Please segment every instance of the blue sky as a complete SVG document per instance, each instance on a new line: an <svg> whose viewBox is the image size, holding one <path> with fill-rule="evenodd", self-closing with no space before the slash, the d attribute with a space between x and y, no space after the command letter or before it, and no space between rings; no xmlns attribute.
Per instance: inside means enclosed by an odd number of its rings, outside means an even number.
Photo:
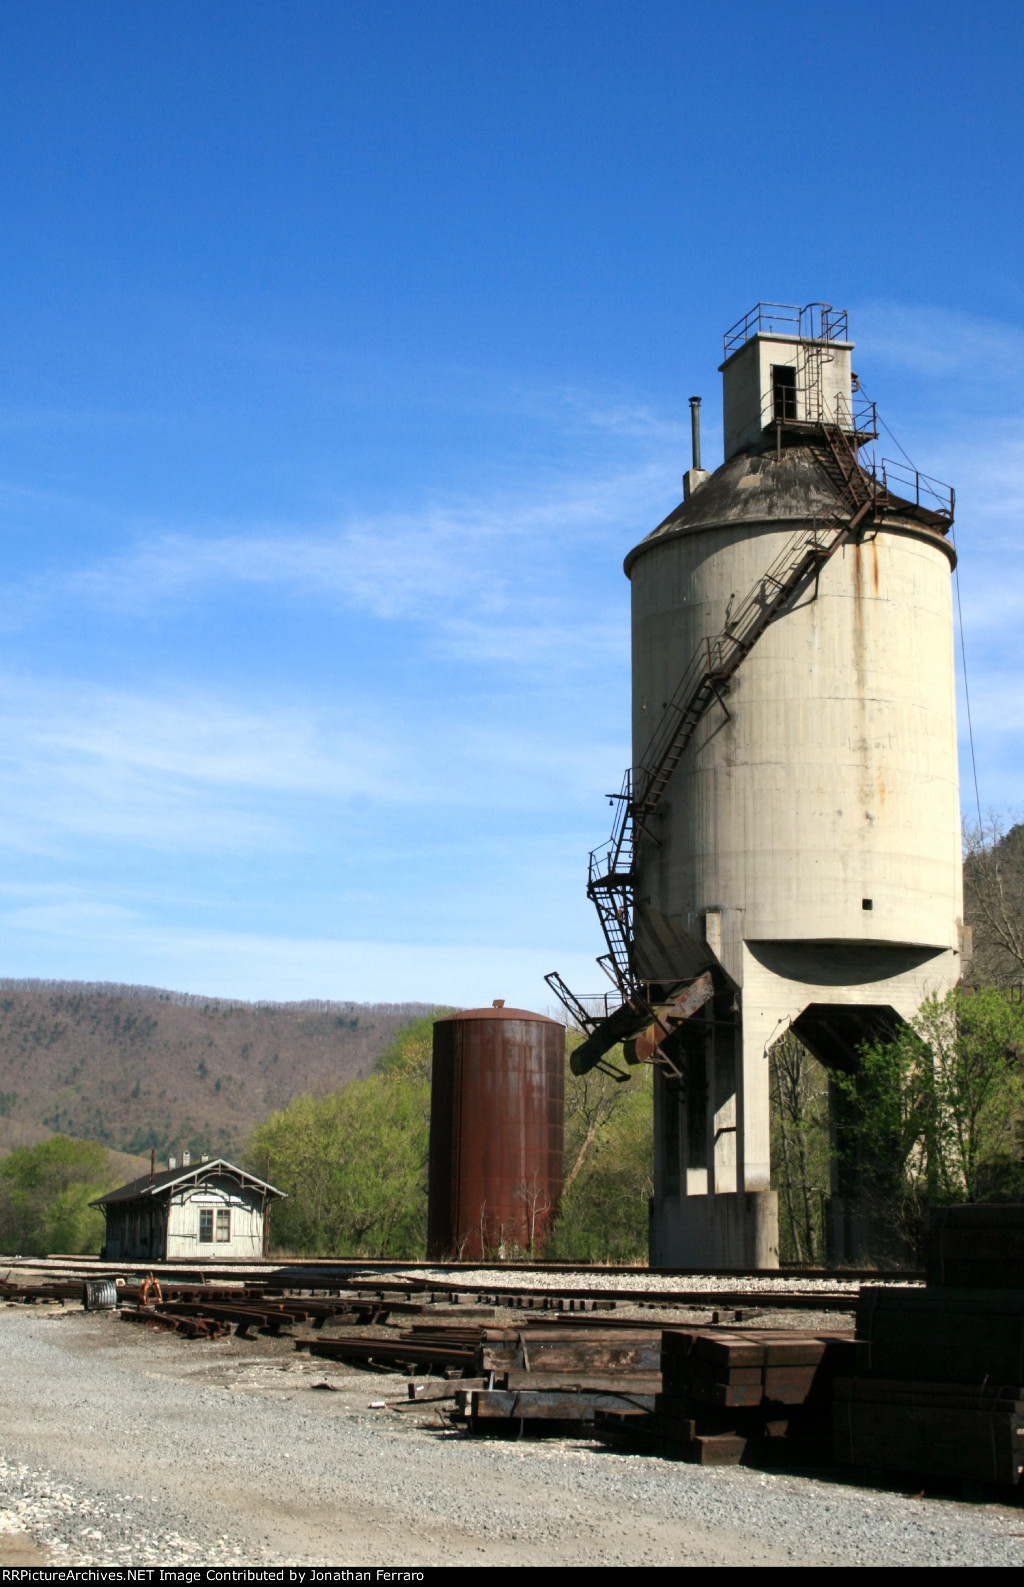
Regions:
<svg viewBox="0 0 1024 1587"><path fill-rule="evenodd" d="M705 395L705 460L719 460L721 333L759 298L848 306L862 382L918 466L956 485L963 608L982 806L1020 810L1024 703L1024 294L1020 174L1024 8L1012 4L704 5L653 3L189 3L32 0L0 11L0 504L5 565L0 604L0 974L134 980L230 996L551 1004L541 973L556 966L581 990L597 989L598 928L583 891L587 850L606 836L608 791L628 760L628 590L621 558L678 500L692 391Z"/></svg>

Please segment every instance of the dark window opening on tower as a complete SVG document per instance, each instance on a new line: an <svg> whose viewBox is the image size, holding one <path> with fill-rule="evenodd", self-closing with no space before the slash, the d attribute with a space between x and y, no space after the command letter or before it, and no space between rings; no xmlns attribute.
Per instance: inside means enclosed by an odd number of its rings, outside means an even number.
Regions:
<svg viewBox="0 0 1024 1587"><path fill-rule="evenodd" d="M869 898L862 898L862 910L873 910L873 899Z"/></svg>
<svg viewBox="0 0 1024 1587"><path fill-rule="evenodd" d="M680 1080L674 1076L660 1075L662 1086L661 1131L662 1139L662 1176L661 1193L663 1197L678 1196L680 1192L680 1157L681 1141L680 1118L682 1095Z"/></svg>
<svg viewBox="0 0 1024 1587"><path fill-rule="evenodd" d="M687 1167L695 1169L706 1169L708 1165L707 1136L707 1097L706 1064L703 1040L699 1047L687 1053L686 1068L687 1138Z"/></svg>
<svg viewBox="0 0 1024 1587"><path fill-rule="evenodd" d="M772 366L773 411L775 420L797 420L796 382L796 368L792 366Z"/></svg>

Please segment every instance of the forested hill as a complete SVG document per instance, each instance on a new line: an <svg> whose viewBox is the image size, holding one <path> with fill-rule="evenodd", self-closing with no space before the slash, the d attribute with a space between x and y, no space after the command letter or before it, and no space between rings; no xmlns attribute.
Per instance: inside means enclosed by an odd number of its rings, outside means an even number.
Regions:
<svg viewBox="0 0 1024 1587"><path fill-rule="evenodd" d="M426 1005L333 1003L249 1004L135 986L0 980L0 1118L99 1141L111 1148L140 1154L155 1148L160 1157L181 1148L227 1154L240 1151L253 1124L300 1092L327 1090L369 1072L396 1030L430 1009Z"/></svg>

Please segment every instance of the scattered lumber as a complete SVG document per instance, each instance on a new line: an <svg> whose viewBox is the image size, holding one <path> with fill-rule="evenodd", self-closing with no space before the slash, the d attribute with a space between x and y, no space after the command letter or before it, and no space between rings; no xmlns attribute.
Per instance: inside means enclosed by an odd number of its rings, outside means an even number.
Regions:
<svg viewBox="0 0 1024 1587"><path fill-rule="evenodd" d="M610 1374L661 1373L661 1335L645 1329L634 1330L618 1329L607 1331L596 1328L577 1331L557 1328L483 1329L476 1355L476 1371L503 1373L515 1370L528 1372Z"/></svg>
<svg viewBox="0 0 1024 1587"><path fill-rule="evenodd" d="M620 1410L626 1405L647 1413L655 1409L656 1393L625 1393L612 1378L608 1378L606 1388L579 1389L570 1391L546 1388L498 1389L458 1389L455 1394L458 1407L475 1431L481 1421L522 1421L593 1422L597 1410Z"/></svg>

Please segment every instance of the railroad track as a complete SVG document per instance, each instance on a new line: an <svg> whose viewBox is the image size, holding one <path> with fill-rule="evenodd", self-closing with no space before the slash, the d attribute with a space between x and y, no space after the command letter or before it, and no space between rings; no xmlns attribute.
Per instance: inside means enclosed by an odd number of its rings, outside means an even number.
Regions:
<svg viewBox="0 0 1024 1587"><path fill-rule="evenodd" d="M497 1275L529 1275L623 1277L718 1279L737 1282L743 1279L817 1281L844 1283L924 1282L924 1271L903 1269L885 1270L874 1268L830 1268L819 1265L788 1264L776 1269L717 1269L705 1267L650 1268L634 1264L608 1265L537 1262L506 1264L457 1261L443 1262L412 1260L320 1257L271 1261L160 1265L169 1276L195 1275L200 1271L211 1279L243 1280L257 1274L266 1283L277 1273L373 1274L390 1275L487 1273L492 1287L498 1282ZM52 1269L84 1276L137 1273L145 1268L141 1262L106 1262L97 1257L52 1255L44 1258L0 1258L0 1278L24 1269L40 1272ZM443 1287L440 1278L432 1287Z"/></svg>

